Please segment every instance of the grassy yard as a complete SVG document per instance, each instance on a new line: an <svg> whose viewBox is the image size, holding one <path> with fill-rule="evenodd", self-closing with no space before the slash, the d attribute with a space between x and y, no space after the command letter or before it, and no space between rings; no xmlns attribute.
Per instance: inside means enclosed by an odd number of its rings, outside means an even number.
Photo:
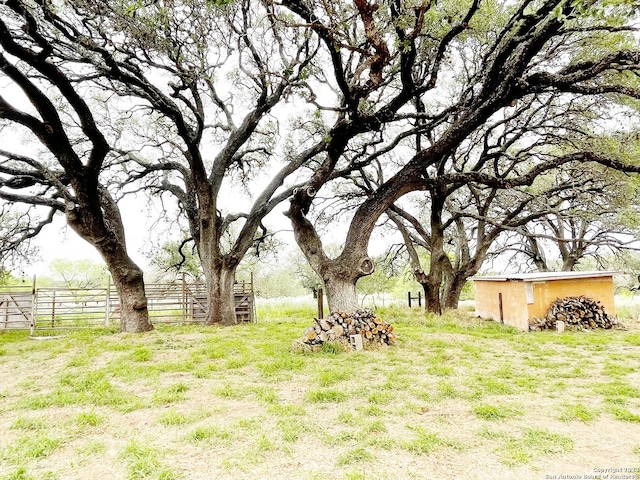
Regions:
<svg viewBox="0 0 640 480"><path fill-rule="evenodd" d="M437 318L406 309L380 309L378 314L394 325L399 341L393 347L349 353L330 347L312 354L293 347L314 314L312 310L261 310L259 323L228 328L162 327L142 336L90 331L70 333L61 338L35 340L20 332L0 334L0 479L393 479L544 479L566 475L596 478L599 470L615 469L631 478L640 474L640 329L633 325L626 331L520 333L507 327L459 313Z"/></svg>

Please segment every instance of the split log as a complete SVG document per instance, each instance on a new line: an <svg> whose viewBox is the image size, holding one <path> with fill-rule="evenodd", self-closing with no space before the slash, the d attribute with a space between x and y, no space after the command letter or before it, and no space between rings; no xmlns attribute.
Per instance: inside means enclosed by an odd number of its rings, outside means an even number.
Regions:
<svg viewBox="0 0 640 480"><path fill-rule="evenodd" d="M395 343L395 335L393 332L393 326L385 322L370 311L359 309L353 312L349 312L339 311L331 313L328 318L318 319L314 319L316 324L305 329L302 342L309 345L319 345L328 341L340 341L349 342L350 336L360 334L364 340L376 345L389 345Z"/></svg>
<svg viewBox="0 0 640 480"><path fill-rule="evenodd" d="M600 302L588 297L582 296L576 297L569 297L559 298L554 301L549 308L545 317L539 318L535 317L530 325L530 330L556 329L556 322L564 322L566 328L571 330L588 329L595 329L600 328L605 329L618 328L619 324L616 318L608 315Z"/></svg>

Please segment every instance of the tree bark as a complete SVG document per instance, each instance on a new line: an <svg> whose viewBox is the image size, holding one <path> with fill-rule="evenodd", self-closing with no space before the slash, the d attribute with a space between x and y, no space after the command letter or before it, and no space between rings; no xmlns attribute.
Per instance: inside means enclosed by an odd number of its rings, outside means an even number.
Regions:
<svg viewBox="0 0 640 480"><path fill-rule="evenodd" d="M427 280L423 285L425 293L425 311L440 314L442 313L442 304L440 296L442 284L445 277L445 273L450 270L451 266L444 248L444 227L442 217L446 195L441 188L434 188L431 192L431 201L430 224L431 235L430 250L430 268L427 276Z"/></svg>
<svg viewBox="0 0 640 480"><path fill-rule="evenodd" d="M574 270L579 258L580 258L581 254L574 251L571 251L567 256L563 258L563 262L561 270L565 272Z"/></svg>
<svg viewBox="0 0 640 480"><path fill-rule="evenodd" d="M440 298L440 291L441 283L437 280L435 276L429 275L429 281L421 284L423 288L424 292L425 302L425 311L430 313L434 313L439 315L442 314L442 306Z"/></svg>
<svg viewBox="0 0 640 480"><path fill-rule="evenodd" d="M153 326L149 320L147 300L143 278L143 272L127 255L110 258L103 254L105 260L110 272L120 300L121 317L120 328L121 332L134 333L140 333L152 330Z"/></svg>
<svg viewBox="0 0 640 480"><path fill-rule="evenodd" d="M235 281L235 269L219 267L211 270L205 274L208 302L208 308L205 319L205 325L221 324L226 326L237 324L237 320L235 310L234 285Z"/></svg>
<svg viewBox="0 0 640 480"><path fill-rule="evenodd" d="M442 303L445 309L457 309L458 307L461 294L467 280L467 275L458 275L454 274L445 280L445 282L442 293Z"/></svg>
<svg viewBox="0 0 640 480"><path fill-rule="evenodd" d="M356 310L359 306L357 292L356 288L357 278L343 278L337 275L329 275L324 281L330 313L340 310L347 312Z"/></svg>

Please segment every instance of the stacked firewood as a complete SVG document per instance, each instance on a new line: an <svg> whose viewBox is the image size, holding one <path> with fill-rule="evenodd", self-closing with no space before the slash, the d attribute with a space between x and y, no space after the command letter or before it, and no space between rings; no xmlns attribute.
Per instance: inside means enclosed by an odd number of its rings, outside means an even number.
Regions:
<svg viewBox="0 0 640 480"><path fill-rule="evenodd" d="M315 319L315 325L305 328L303 342L309 345L320 345L325 342L336 341L342 341L349 342L352 335L361 335L363 341L368 341L376 345L391 344L395 343L395 335L393 332L393 326L385 322L369 310L363 310L359 309L353 312L345 312L340 310L330 314L329 318Z"/></svg>
<svg viewBox="0 0 640 480"><path fill-rule="evenodd" d="M559 298L554 301L549 308L545 317L541 318L534 318L530 330L556 329L558 322L563 322L566 328L575 330L582 329L598 329L596 328L609 329L618 327L618 323L617 319L607 314L600 302L588 297L583 296L569 297Z"/></svg>

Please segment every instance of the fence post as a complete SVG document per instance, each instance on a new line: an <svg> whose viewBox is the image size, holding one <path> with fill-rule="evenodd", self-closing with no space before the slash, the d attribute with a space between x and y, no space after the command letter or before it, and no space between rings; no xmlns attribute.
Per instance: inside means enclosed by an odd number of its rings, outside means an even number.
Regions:
<svg viewBox="0 0 640 480"><path fill-rule="evenodd" d="M418 306L421 307L422 305L422 296L421 291L418 291L417 296L418 297L412 297L410 290L407 294L408 303L408 307L411 308L412 306L412 300L417 300L418 302Z"/></svg>
<svg viewBox="0 0 640 480"><path fill-rule="evenodd" d="M36 276L34 274L33 278L32 289L32 316L30 328L30 335L33 336L35 332L37 315L37 305L38 301L37 296L36 280Z"/></svg>
<svg viewBox="0 0 640 480"><path fill-rule="evenodd" d="M182 284L181 312L182 318L182 323L185 324L186 322L186 317L187 301L186 296L187 298L186 287L186 273L183 271L181 276Z"/></svg>
<svg viewBox="0 0 640 480"><path fill-rule="evenodd" d="M4 330L8 329L9 313L9 301L8 303L9 294L7 294L7 299L4 300Z"/></svg>
<svg viewBox="0 0 640 480"><path fill-rule="evenodd" d="M107 275L106 301L105 302L105 327L109 328L110 324L110 311L111 307L110 296L111 279L110 275Z"/></svg>
<svg viewBox="0 0 640 480"><path fill-rule="evenodd" d="M317 295L318 313L318 319L320 319L324 318L323 296L324 295L323 290L324 289L320 288L319 287Z"/></svg>
<svg viewBox="0 0 640 480"><path fill-rule="evenodd" d="M51 328L54 328L55 324L55 306L56 296L56 292L54 289L52 292L51 312Z"/></svg>

